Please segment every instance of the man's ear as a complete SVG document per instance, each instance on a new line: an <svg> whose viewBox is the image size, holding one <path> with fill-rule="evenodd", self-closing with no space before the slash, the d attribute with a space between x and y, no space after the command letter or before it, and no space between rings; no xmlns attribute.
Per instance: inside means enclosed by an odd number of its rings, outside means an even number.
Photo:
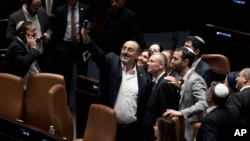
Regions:
<svg viewBox="0 0 250 141"><path fill-rule="evenodd" d="M200 51L200 49L195 49L194 52L197 56L198 55Z"/></svg>

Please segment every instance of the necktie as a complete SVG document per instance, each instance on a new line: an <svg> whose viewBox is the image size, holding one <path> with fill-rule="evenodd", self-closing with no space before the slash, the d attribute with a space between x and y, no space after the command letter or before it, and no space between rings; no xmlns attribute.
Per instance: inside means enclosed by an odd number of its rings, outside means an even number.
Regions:
<svg viewBox="0 0 250 141"><path fill-rule="evenodd" d="M152 82L151 87L151 92L153 92L156 84L156 82Z"/></svg>
<svg viewBox="0 0 250 141"><path fill-rule="evenodd" d="M75 9L76 8L72 7L72 11L71 22L71 40L73 45L75 46L77 42L76 31L76 20L75 13Z"/></svg>

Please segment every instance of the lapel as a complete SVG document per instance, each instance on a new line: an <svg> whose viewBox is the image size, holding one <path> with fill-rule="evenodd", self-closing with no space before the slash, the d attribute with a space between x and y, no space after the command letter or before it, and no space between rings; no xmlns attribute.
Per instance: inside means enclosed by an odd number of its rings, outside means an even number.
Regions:
<svg viewBox="0 0 250 141"><path fill-rule="evenodd" d="M195 69L196 72L200 72L202 68L202 60L200 60L197 65Z"/></svg>
<svg viewBox="0 0 250 141"><path fill-rule="evenodd" d="M184 79L184 82L181 87L180 94L180 99L179 104L180 106L182 102L185 95L186 89L187 88L189 79L192 74L193 74L194 70L192 70L188 75L186 79L185 81Z"/></svg>
<svg viewBox="0 0 250 141"><path fill-rule="evenodd" d="M136 68L137 72L138 86L138 95L137 102L138 102L141 96L141 92L143 83L145 83L145 81L143 81L143 75L141 70L137 65Z"/></svg>
<svg viewBox="0 0 250 141"><path fill-rule="evenodd" d="M44 9L46 9L46 2L45 1L47 0L41 0L41 4Z"/></svg>
<svg viewBox="0 0 250 141"><path fill-rule="evenodd" d="M153 90L150 95L148 102L147 106L148 105L149 108L150 106L151 105L153 100L158 88L158 86L161 81L166 75L166 73L164 73L160 78L156 84L155 85Z"/></svg>
<svg viewBox="0 0 250 141"><path fill-rule="evenodd" d="M62 12L62 16L63 14L62 18L63 17L64 24L65 22L67 26L67 22L68 8L68 3L65 4L63 9L64 9ZM65 28L66 28L66 27L65 26Z"/></svg>
<svg viewBox="0 0 250 141"><path fill-rule="evenodd" d="M82 25L81 22L82 24L84 19L82 18L86 17L84 15L86 9L84 8L82 4L78 3L79 13L79 24Z"/></svg>

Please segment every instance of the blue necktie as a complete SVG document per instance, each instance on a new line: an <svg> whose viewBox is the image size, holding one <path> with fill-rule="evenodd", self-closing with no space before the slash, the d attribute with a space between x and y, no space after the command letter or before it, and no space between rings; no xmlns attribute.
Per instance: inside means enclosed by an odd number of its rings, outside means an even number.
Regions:
<svg viewBox="0 0 250 141"><path fill-rule="evenodd" d="M152 81L151 88L151 92L153 92L156 84L155 80L153 83Z"/></svg>

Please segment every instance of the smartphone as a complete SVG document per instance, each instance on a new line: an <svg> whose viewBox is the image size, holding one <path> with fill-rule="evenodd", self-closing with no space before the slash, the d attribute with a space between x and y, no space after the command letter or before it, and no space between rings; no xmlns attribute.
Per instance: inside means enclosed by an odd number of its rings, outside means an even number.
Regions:
<svg viewBox="0 0 250 141"><path fill-rule="evenodd" d="M84 22L83 27L85 28L83 29L93 30L95 27L96 22Z"/></svg>

